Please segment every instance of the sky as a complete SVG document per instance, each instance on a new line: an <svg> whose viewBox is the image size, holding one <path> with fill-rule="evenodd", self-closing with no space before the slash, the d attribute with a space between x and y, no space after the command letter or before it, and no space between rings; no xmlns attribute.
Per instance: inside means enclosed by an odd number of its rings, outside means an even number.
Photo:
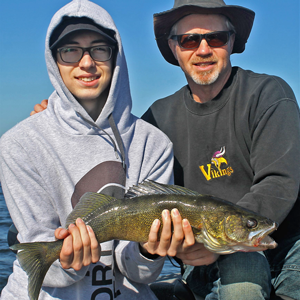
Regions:
<svg viewBox="0 0 300 300"><path fill-rule="evenodd" d="M69 2L68 0L2 0L0 14L0 136L16 124L29 116L35 104L48 97L52 93L53 89L48 77L44 56L44 44L47 28L54 13L60 8ZM158 50L153 33L153 14L171 9L174 5L174 0L94 0L94 2L106 9L112 16L121 35L127 61L133 101L133 113L140 117L155 100L170 95L186 84L186 80L180 68L167 63ZM300 9L299 0L225 0L226 4L243 6L253 10L256 14L253 28L244 53L231 55L232 66L237 66L257 72L280 76L291 86L300 104Z"/></svg>

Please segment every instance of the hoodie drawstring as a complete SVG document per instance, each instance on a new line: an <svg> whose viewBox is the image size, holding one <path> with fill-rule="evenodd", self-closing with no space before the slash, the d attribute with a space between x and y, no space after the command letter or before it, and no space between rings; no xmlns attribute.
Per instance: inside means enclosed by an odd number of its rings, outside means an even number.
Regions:
<svg viewBox="0 0 300 300"><path fill-rule="evenodd" d="M126 171L125 154L124 146L118 129L113 118L112 112L108 118L109 123L111 128L112 128L113 133L117 142L118 147L121 155L122 165L124 170ZM115 144L114 142L114 145L116 148Z"/></svg>

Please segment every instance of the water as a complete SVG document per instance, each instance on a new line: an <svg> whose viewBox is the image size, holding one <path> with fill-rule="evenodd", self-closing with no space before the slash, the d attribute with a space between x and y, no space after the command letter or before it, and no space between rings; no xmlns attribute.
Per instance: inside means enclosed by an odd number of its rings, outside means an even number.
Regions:
<svg viewBox="0 0 300 300"><path fill-rule="evenodd" d="M6 285L8 277L12 272L12 266L15 259L15 254L8 248L7 239L7 233L9 228L12 223L9 213L6 206L2 191L1 184L0 185L0 295L4 286ZM164 267L160 275L163 278L171 274L180 272L180 269L173 266L171 262L167 258Z"/></svg>
<svg viewBox="0 0 300 300"><path fill-rule="evenodd" d="M15 259L15 254L8 248L7 239L7 233L9 228L12 223L11 219L6 206L2 191L1 184L0 185L0 293L5 285L6 285L8 277L12 272L12 266L13 262Z"/></svg>

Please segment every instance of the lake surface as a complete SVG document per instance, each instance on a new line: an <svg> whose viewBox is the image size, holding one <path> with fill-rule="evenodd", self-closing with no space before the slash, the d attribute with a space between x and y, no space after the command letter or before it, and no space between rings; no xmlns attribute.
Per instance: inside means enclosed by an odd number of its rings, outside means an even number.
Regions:
<svg viewBox="0 0 300 300"><path fill-rule="evenodd" d="M8 277L12 272L12 266L15 259L15 254L8 248L7 239L7 234L8 230L12 223L9 213L6 206L2 191L1 184L0 185L0 295L4 286L6 285ZM181 272L179 268L173 266L167 258L164 267L160 276L166 276L172 273L176 273Z"/></svg>
<svg viewBox="0 0 300 300"><path fill-rule="evenodd" d="M6 206L2 191L1 184L0 185L0 292L6 284L7 282L8 277L12 272L12 266L13 262L15 259L15 254L8 248L7 239L7 233L9 228L12 223L11 219Z"/></svg>

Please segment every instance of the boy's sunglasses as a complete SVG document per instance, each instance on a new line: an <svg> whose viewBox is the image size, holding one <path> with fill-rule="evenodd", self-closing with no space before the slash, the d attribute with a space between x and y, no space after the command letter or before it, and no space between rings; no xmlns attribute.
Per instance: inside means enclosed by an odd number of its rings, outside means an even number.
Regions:
<svg viewBox="0 0 300 300"><path fill-rule="evenodd" d="M172 35L169 39L177 40L178 44L179 44L180 48L187 49L195 49L199 47L203 38L204 38L210 47L220 47L224 46L228 43L230 36L235 32L232 30L228 31L218 31L205 34L192 34Z"/></svg>

